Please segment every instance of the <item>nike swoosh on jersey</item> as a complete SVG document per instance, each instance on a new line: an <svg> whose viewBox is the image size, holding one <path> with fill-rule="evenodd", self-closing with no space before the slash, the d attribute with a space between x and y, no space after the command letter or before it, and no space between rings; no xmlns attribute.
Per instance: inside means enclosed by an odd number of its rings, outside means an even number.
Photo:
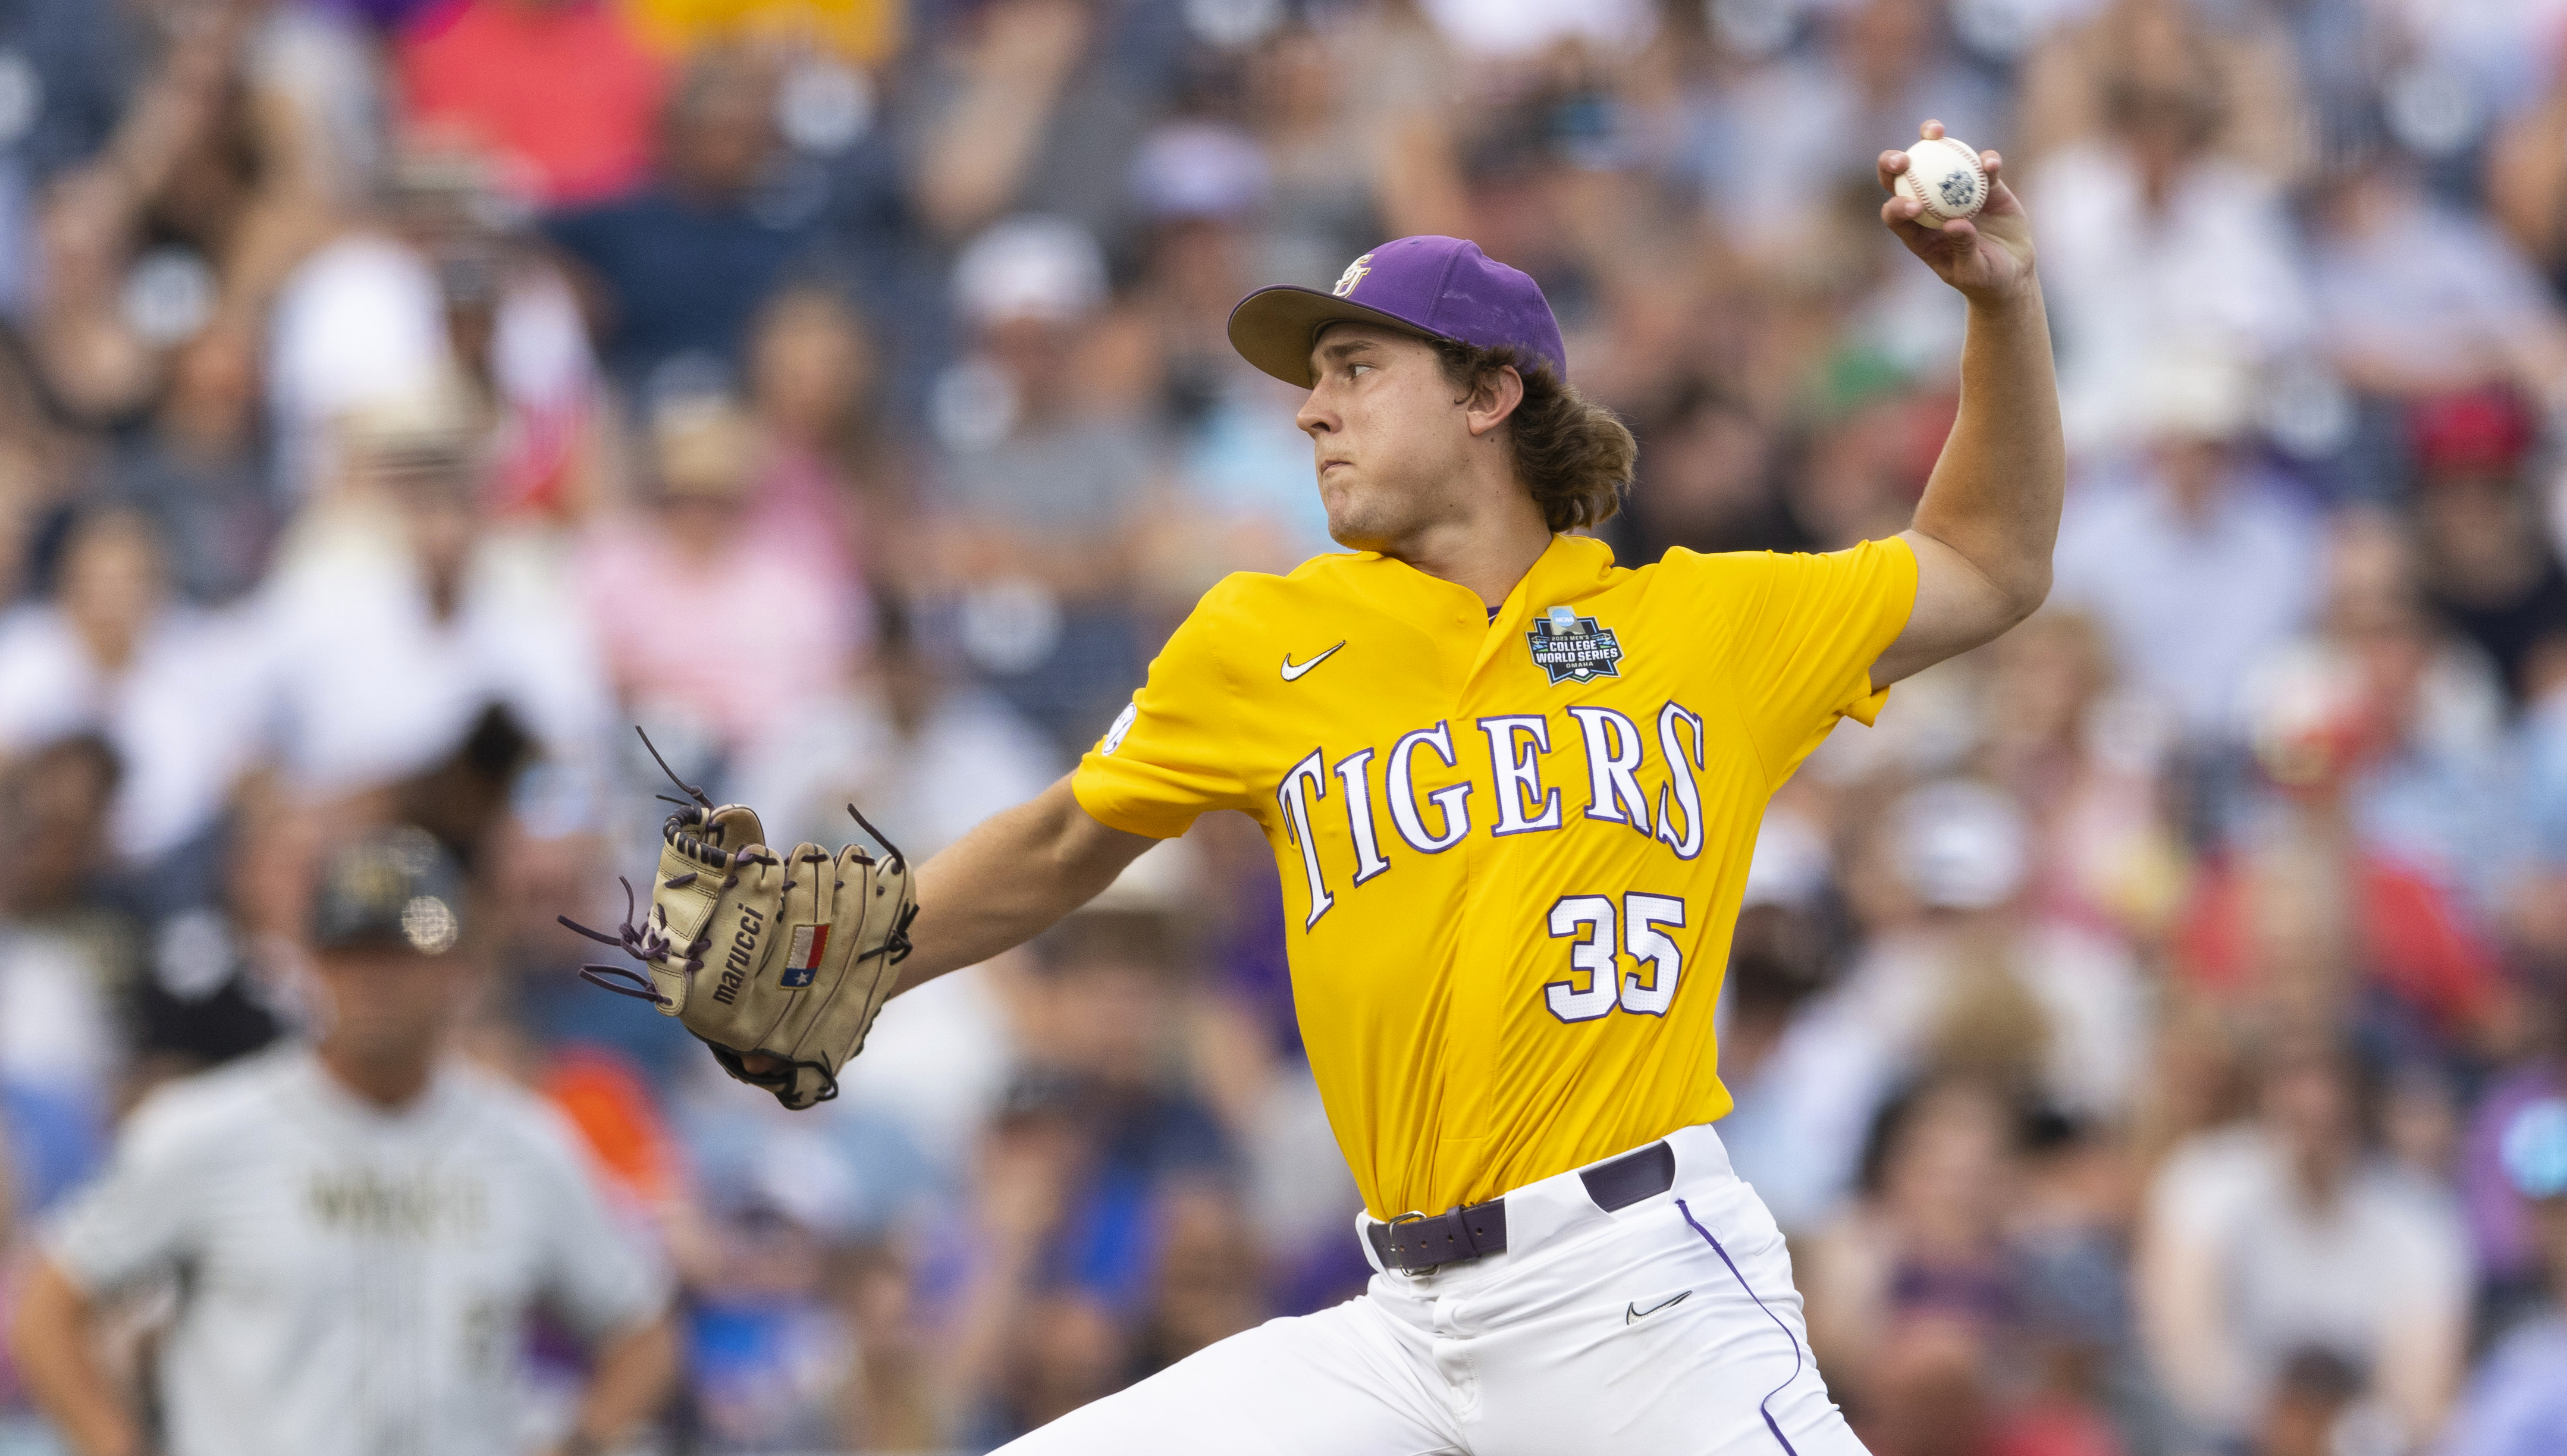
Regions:
<svg viewBox="0 0 2567 1456"><path fill-rule="evenodd" d="M1297 665L1292 662L1287 651L1284 656L1281 670L1282 678L1287 682L1295 681L1345 646L1345 640L1335 645L1312 658Z"/></svg>
<svg viewBox="0 0 2567 1456"><path fill-rule="evenodd" d="M1677 1294L1654 1305L1647 1310L1639 1310L1634 1302L1626 1305L1626 1324L1634 1322L1639 1318L1647 1316L1681 1302L1690 1295L1691 1291L1687 1290Z"/></svg>

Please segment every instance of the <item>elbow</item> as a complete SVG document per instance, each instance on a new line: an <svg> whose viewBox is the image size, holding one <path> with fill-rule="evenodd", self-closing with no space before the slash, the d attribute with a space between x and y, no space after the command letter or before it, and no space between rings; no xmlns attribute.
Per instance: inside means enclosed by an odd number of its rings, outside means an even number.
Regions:
<svg viewBox="0 0 2567 1456"><path fill-rule="evenodd" d="M2036 613L2046 602L2053 586L2054 574L2050 559L2046 555L2027 569L2017 573L2005 583L2009 628L2022 622Z"/></svg>

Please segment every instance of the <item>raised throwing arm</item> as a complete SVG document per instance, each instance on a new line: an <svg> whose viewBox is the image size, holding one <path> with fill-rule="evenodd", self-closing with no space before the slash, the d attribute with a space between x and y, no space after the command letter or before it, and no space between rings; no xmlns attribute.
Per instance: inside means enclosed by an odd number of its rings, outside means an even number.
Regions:
<svg viewBox="0 0 2567 1456"><path fill-rule="evenodd" d="M1902 533L1919 561L1918 591L1909 622L1871 670L1874 685L1884 686L1996 637L2035 611L2047 596L2065 483L2065 448L2046 317L2027 214L2001 175L2001 158L1993 151L1979 153L1989 178L1989 199L1976 217L1948 222L1939 231L1919 224L1920 203L1895 193L1880 209L1884 225L1969 302L1959 414L1908 530ZM1888 151L1879 156L1878 178L1886 190L1908 166L1904 152ZM1928 140L1942 136L1940 123L1926 122L1919 133Z"/></svg>

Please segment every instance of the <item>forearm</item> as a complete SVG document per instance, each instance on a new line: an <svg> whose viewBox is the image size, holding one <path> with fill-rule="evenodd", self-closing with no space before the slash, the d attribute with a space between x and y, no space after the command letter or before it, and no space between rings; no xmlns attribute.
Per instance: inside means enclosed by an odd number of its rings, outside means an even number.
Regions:
<svg viewBox="0 0 2567 1456"><path fill-rule="evenodd" d="M953 970L981 963L1035 936L1103 890L1127 864L1157 841L1103 826L1079 805L1065 776L1035 798L993 817L920 867L918 882L919 911L911 930L912 947L897 995Z"/></svg>
<svg viewBox="0 0 2567 1456"><path fill-rule="evenodd" d="M1914 529L1955 550L2011 605L2018 619L2034 610L2047 594L2065 484L2066 454L2044 302L2037 281L2029 280L2001 297L1972 297L1961 369L1960 413L1915 513Z"/></svg>
<svg viewBox="0 0 2567 1456"><path fill-rule="evenodd" d="M679 1366L678 1344L672 1317L665 1314L611 1338L599 1352L570 1437L561 1448L564 1453L593 1453L618 1449L634 1429L657 1412L666 1400Z"/></svg>
<svg viewBox="0 0 2567 1456"><path fill-rule="evenodd" d="M140 1431L119 1391L97 1359L92 1308L86 1296L48 1259L35 1260L11 1328L12 1344L21 1375L34 1402L79 1456L133 1456L141 1450Z"/></svg>

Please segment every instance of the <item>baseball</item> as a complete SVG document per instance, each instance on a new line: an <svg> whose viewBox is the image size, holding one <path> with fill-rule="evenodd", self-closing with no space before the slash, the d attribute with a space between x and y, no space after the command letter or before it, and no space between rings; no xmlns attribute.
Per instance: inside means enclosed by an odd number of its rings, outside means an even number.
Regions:
<svg viewBox="0 0 2567 1456"><path fill-rule="evenodd" d="M1896 182L1900 194L1918 201L1924 209L1915 219L1920 225L1939 230L1947 221L1972 216L1986 203L1990 186L1976 149L1950 137L1921 141L1904 152L1909 163Z"/></svg>

